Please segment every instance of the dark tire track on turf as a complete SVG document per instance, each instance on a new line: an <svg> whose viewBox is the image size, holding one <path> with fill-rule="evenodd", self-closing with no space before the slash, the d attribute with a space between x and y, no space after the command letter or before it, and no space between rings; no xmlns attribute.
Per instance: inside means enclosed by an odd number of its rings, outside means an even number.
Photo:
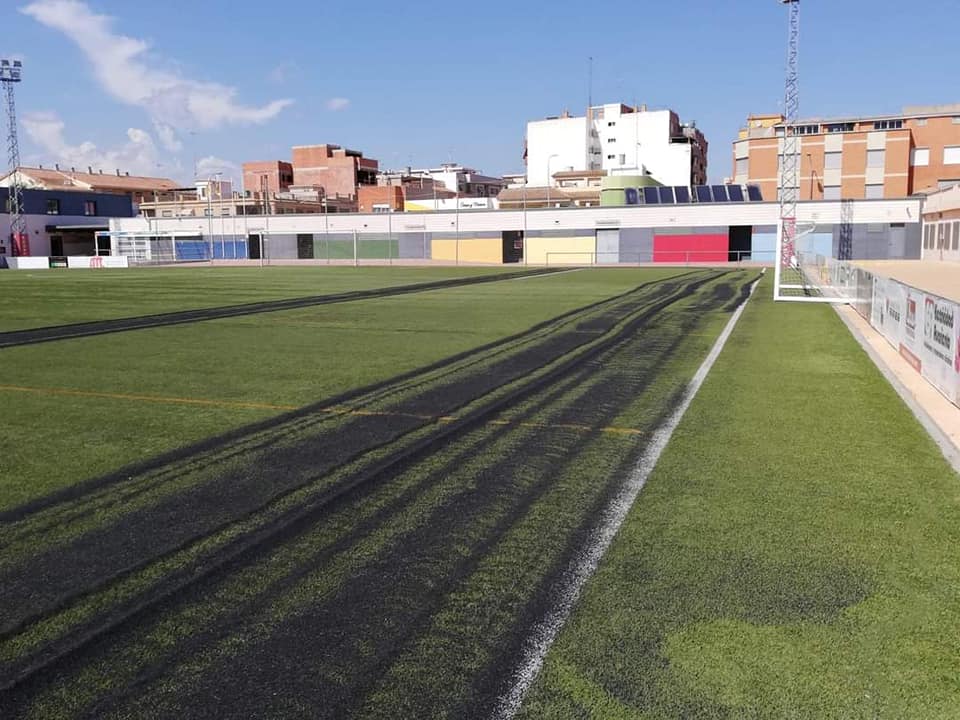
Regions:
<svg viewBox="0 0 960 720"><path fill-rule="evenodd" d="M574 309L535 325L525 331L454 355L434 363L373 384L307 405L302 408L259 421L128 466L100 477L76 483L71 486L13 508L0 511L0 523L18 523L57 506L69 506L97 492L129 481L131 477L140 476L153 471L182 471L221 461L228 446L236 443L238 452L246 452L275 441L276 437L258 438L261 433L274 430L279 434L289 432L290 428L312 423L322 423L331 419L331 415L322 412L326 407L341 406L359 408L440 379L445 375L476 365L500 354L510 352L515 346L577 319L585 314L614 304L629 296L672 286L674 282L690 277L703 277L703 271L691 271L644 284L621 294ZM188 468L175 463L194 463ZM5 546L0 539L0 550Z"/></svg>
<svg viewBox="0 0 960 720"><path fill-rule="evenodd" d="M300 513L295 513L279 519L274 527L239 548L235 555L211 564L201 575L178 587L173 586L126 614L115 617L113 623L102 624L84 640L71 649L63 648L36 665L21 678L25 681L8 695L13 703L14 696L24 701L53 678L83 665L90 655L108 651L117 635L132 631L150 617L161 617L187 593L202 597L202 589L218 577L239 567L245 567L265 552L309 529L324 518L339 504L358 501L414 464L430 458L441 448L484 426L485 419L549 388L550 383L588 376L588 366L592 372L603 369L607 355L629 343L630 339L649 325L658 312L678 300L686 298L691 285L701 286L712 278L708 277L673 289L673 294L656 302L633 308L634 314L626 324L588 353L561 364L536 382L525 384L494 405L479 410L457 427L443 427L417 447L407 447L384 461L365 476L355 477L356 482ZM586 413L592 422L599 422L615 413L624 399L623 378L612 373L607 382L608 401L592 389L580 407L573 406L565 411L575 418ZM423 543L437 543L439 537L459 529L457 519L463 515L452 511L447 517L441 517L432 534L428 529L408 537L404 545L407 552ZM371 670L389 663L406 642L395 635L385 649L374 653L379 659L370 666ZM441 572L432 576L447 589L471 570L469 562L459 571ZM426 608L415 604L407 607L418 616L403 625L413 632L430 615ZM341 607L328 605L325 617L356 617L348 604ZM542 478L537 490L525 496L529 500L513 510L513 515L523 514L520 507L527 507L549 483ZM664 357L667 350L661 348L654 353L656 342L645 345L637 345L635 349L649 352L651 356ZM476 545L472 562L479 561L494 538L488 536L486 544ZM496 485L490 485L482 496L487 503L496 497ZM497 467L506 474L514 460L505 457ZM541 473L549 477L551 458L537 458L543 462ZM578 327L581 333L594 334L597 328L588 323ZM355 587L354 591L344 590L348 596L363 599L365 593ZM408 577L406 588L415 588L418 582ZM402 559L405 553L395 549L392 559ZM475 387L487 388L486 380L480 377ZM569 442L568 453L580 445ZM657 372L652 372L646 382L656 378ZM500 528L504 532L512 524L508 522ZM212 705L207 710L220 712L219 702L215 711ZM374 584L384 582L381 574ZM18 701L8 706L13 712ZM499 474L488 468L490 475Z"/></svg>
<svg viewBox="0 0 960 720"><path fill-rule="evenodd" d="M107 529L85 535L70 546L54 548L43 558L33 556L18 570L6 570L0 589L8 637L83 594L76 591L86 583L87 592L107 585L139 567L162 556L158 533L150 531L156 526L160 536L171 534L171 523L176 522L178 531L187 538L167 551L172 552L203 534L183 532L185 519L207 522L206 531L221 529L210 521L227 497L238 503L241 497L250 505L253 488L239 485L236 477L226 476L216 485L207 502L198 504L195 491L174 497L166 509L158 513L155 507L121 518L120 522ZM460 408L467 400L498 385L506 377L520 378L545 362L584 344L584 334L576 324L564 338L551 334L532 349L522 347L518 353L525 361L513 356L499 360L505 364L502 375L486 372L457 382L458 394L430 393L433 400ZM328 492L321 492L316 501L320 508L334 496L377 475L382 469L428 450L438 439L476 425L484 418L566 372L583 358L578 357L568 360L535 383L522 387L478 412L471 413L377 463L348 482ZM647 322L657 312L717 275L699 274L683 282L661 284L663 293L655 302L646 296L646 285L624 295L612 308L602 307L609 328L631 312L635 314L631 329ZM260 533L252 533L221 554L228 557L259 541L303 513L302 509L280 517ZM272 479L282 484L288 472L290 447L279 453L268 453L263 462L279 476ZM190 568L167 579L156 588L162 595L174 591L205 570ZM315 466L318 452L322 456L325 445L313 436L311 446L294 447L298 463ZM388 424L381 418L361 418L369 431L386 430L395 435L398 422L394 417ZM82 644L100 632L90 628L76 632L67 645ZM44 662L39 661L18 672L7 666L3 674L22 678ZM590 351L591 357L617 340L617 334L598 344ZM600 326L591 320L586 337L591 339ZM119 616L136 611L142 603L131 603ZM273 488L258 475L252 477L261 487ZM125 558L133 558L133 567L122 567ZM427 407L416 395L418 409ZM412 423L400 423L405 431ZM341 428L338 447L344 438ZM51 646L49 656L58 654Z"/></svg>
<svg viewBox="0 0 960 720"><path fill-rule="evenodd" d="M0 332L0 349L32 344L189 323L332 304L379 298L480 284L560 272L556 269L539 269L450 279L446 280L332 294L258 302L98 321Z"/></svg>

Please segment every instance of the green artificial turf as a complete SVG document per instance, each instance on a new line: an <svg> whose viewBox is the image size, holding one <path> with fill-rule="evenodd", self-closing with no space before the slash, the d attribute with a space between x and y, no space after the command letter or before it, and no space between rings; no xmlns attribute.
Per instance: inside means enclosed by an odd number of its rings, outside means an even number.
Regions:
<svg viewBox="0 0 960 720"><path fill-rule="evenodd" d="M0 508L13 506L84 479L224 431L384 379L517 332L569 310L621 293L642 283L680 273L683 269L596 269L399 296L53 342L5 349L5 376L0 385L4 422L23 431L4 435L0 440ZM328 288L337 281L339 291L374 283L384 285L410 277L406 269L374 269L314 268L297 270L294 295L310 284ZM89 285L75 284L71 293L87 293L76 301L96 300L103 289L90 273ZM202 268L171 271L172 282L202 281L208 272ZM418 282L449 277L448 269L418 269ZM198 286L192 303L223 304L223 297L211 302ZM158 283L167 271L141 271ZM268 292L251 281L245 292ZM170 399L159 403L136 396ZM129 396L98 398L97 393ZM63 320L48 314L47 324ZM56 394L64 390L92 395ZM236 286L231 284L230 295L236 301Z"/></svg>
<svg viewBox="0 0 960 720"><path fill-rule="evenodd" d="M0 331L185 310L377 288L519 270L518 266L489 268L467 267L310 267L178 267L93 270L0 271Z"/></svg>
<svg viewBox="0 0 960 720"><path fill-rule="evenodd" d="M773 303L766 282L750 303L728 345L689 410L571 618L554 645L520 712L520 718L954 718L960 716L960 562L960 479L829 307Z"/></svg>

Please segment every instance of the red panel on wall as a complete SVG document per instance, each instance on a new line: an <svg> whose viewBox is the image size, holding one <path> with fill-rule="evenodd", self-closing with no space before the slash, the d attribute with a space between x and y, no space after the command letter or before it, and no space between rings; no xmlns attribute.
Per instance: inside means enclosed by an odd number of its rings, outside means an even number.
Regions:
<svg viewBox="0 0 960 720"><path fill-rule="evenodd" d="M657 263L716 262L727 262L729 257L729 239L727 234L691 234L687 235L655 235L653 243L653 261Z"/></svg>

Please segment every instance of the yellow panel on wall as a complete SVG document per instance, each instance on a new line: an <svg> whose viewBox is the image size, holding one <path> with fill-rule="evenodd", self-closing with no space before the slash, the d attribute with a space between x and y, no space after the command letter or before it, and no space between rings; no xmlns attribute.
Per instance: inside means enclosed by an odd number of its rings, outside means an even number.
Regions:
<svg viewBox="0 0 960 720"><path fill-rule="evenodd" d="M432 260L457 261L467 263L502 263L502 242L500 238L474 238L461 236L459 240L452 238L433 238L432 243Z"/></svg>
<svg viewBox="0 0 960 720"><path fill-rule="evenodd" d="M594 236L572 237L535 237L526 239L527 262L531 264L556 265L579 265L592 264L595 258L596 242Z"/></svg>

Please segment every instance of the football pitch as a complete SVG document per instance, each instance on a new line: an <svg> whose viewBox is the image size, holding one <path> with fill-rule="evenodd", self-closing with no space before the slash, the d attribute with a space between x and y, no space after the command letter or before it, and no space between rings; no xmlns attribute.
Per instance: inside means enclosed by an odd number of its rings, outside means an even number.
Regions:
<svg viewBox="0 0 960 720"><path fill-rule="evenodd" d="M773 304L767 279L747 302L757 270L611 268L539 273L494 268L310 268L161 269L0 274L3 438L0 442L0 712L3 718L300 717L323 718L501 717L530 646L581 550L591 544L652 438L685 397L689 383L738 306L748 303L731 337L546 657L517 714L525 718L818 717L951 717L960 697L960 659L957 477L830 308Z"/></svg>

